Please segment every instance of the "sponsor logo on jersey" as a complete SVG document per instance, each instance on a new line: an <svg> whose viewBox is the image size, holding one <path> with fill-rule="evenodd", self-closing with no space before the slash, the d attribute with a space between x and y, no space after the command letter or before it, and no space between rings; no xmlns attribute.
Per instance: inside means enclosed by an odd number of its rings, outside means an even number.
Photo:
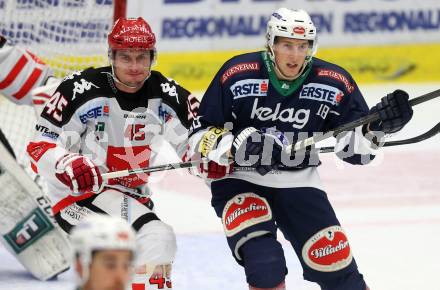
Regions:
<svg viewBox="0 0 440 290"><path fill-rule="evenodd" d="M95 119L102 116L108 116L108 112L107 115L104 110L104 108L107 106L98 106L88 110L86 113L79 115L79 120L80 118L81 123L85 124L90 119Z"/></svg>
<svg viewBox="0 0 440 290"><path fill-rule="evenodd" d="M331 70L322 69L318 69L317 71L317 75L320 76L328 77L336 80L342 82L345 86L348 92L351 93L354 91L354 87L346 77L342 74L338 72Z"/></svg>
<svg viewBox="0 0 440 290"><path fill-rule="evenodd" d="M199 151L203 157L207 157L210 152L215 149L222 135L226 134L228 131L224 128L212 127L204 134L199 144Z"/></svg>
<svg viewBox="0 0 440 290"><path fill-rule="evenodd" d="M146 119L146 114L140 113L136 113L130 112L132 113L125 113L123 116L124 118L129 119Z"/></svg>
<svg viewBox="0 0 440 290"><path fill-rule="evenodd" d="M60 211L60 214L62 218L66 221L71 224L76 224L80 221L85 217L93 213L92 212L91 210L85 207L79 206L75 203L72 203L72 204L66 207Z"/></svg>
<svg viewBox="0 0 440 290"><path fill-rule="evenodd" d="M234 97L232 98L237 99L252 96L267 96L268 86L268 79L244 79L246 80L242 80L238 81L231 86L230 89Z"/></svg>
<svg viewBox="0 0 440 290"><path fill-rule="evenodd" d="M342 91L334 87L317 83L310 83L303 86L299 96L300 99L307 99L324 102L329 103L333 105L337 105L342 101L344 94Z"/></svg>
<svg viewBox="0 0 440 290"><path fill-rule="evenodd" d="M45 154L45 152L52 148L56 148L56 144L42 141L40 142L30 142L28 146L27 147L27 152L32 159L37 162L39 161L41 157Z"/></svg>
<svg viewBox="0 0 440 290"><path fill-rule="evenodd" d="M257 97L254 101L250 118L253 119L257 119L263 121L269 121L267 120L276 121L278 120L284 123L291 123L294 128L301 129L306 125L309 119L310 111L309 109L303 109L295 110L294 108L290 107L281 110L281 104L279 103L276 104L275 108L267 107L258 107L258 103L259 99Z"/></svg>
<svg viewBox="0 0 440 290"><path fill-rule="evenodd" d="M105 123L103 122L97 122L95 126L95 131L98 132L103 132L105 129Z"/></svg>
<svg viewBox="0 0 440 290"><path fill-rule="evenodd" d="M103 108L103 112L104 116L109 116L109 113L110 109L108 105L104 105Z"/></svg>
<svg viewBox="0 0 440 290"><path fill-rule="evenodd" d="M158 108L158 115L160 119L164 122L167 122L173 118L173 115L165 108L161 105Z"/></svg>
<svg viewBox="0 0 440 290"><path fill-rule="evenodd" d="M54 140L58 139L59 135L59 134L53 131L52 131L48 128L44 126L36 124L35 127L36 131L38 131L42 133L42 136L48 137Z"/></svg>
<svg viewBox="0 0 440 290"><path fill-rule="evenodd" d="M253 62L249 63L243 63L237 64L227 69L223 74L221 78L221 82L222 84L231 77L236 74L241 72L250 71L256 71L260 70L260 64L257 62Z"/></svg>
<svg viewBox="0 0 440 290"><path fill-rule="evenodd" d="M353 258L347 238L343 230L340 226L331 226L320 231L311 237L304 245L302 251L302 256L306 264L313 269L323 272L331 272L340 270L346 267L351 263Z"/></svg>
<svg viewBox="0 0 440 290"><path fill-rule="evenodd" d="M271 220L272 216L271 209L266 199L253 193L242 193L229 200L225 206L222 216L223 218L223 224L226 235L229 237L234 235L240 231L246 228L256 224Z"/></svg>
<svg viewBox="0 0 440 290"><path fill-rule="evenodd" d="M54 228L53 224L51 223L49 219L40 208L35 208L31 213L22 220L8 233L4 237L4 238L14 251L17 255L25 249L43 236L48 232Z"/></svg>
<svg viewBox="0 0 440 290"><path fill-rule="evenodd" d="M119 147L108 146L107 155L107 161L106 163L109 171L115 171L147 167L149 166L151 155L151 149L149 145L141 145L143 146ZM144 184L147 182L149 174L144 174L143 173L125 177L116 178L109 181L109 184L119 184L127 187L134 188Z"/></svg>
<svg viewBox="0 0 440 290"><path fill-rule="evenodd" d="M75 99L77 94L82 94L86 91L90 90L93 87L98 88L100 88L91 82L89 82L84 79L80 79L80 82L74 82L74 86L72 100L74 100Z"/></svg>

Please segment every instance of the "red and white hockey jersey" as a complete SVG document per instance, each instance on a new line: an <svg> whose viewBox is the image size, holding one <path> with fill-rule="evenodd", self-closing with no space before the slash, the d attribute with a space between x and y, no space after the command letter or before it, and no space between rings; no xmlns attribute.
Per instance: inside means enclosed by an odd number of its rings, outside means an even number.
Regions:
<svg viewBox="0 0 440 290"><path fill-rule="evenodd" d="M120 91L115 86L110 67L97 68L75 73L65 78L46 105L36 126L36 134L34 139L28 146L27 151L31 158L33 168L49 182L49 194L55 204L54 209L55 213L75 201L78 197L68 196L73 193L55 177L56 162L67 153L80 153L88 156L99 166L101 173L149 166L157 154L160 144L164 139L170 143L180 157L184 155L187 148L187 138L188 130L197 111L199 103L195 97L175 82L154 71L138 92L131 94ZM134 189L146 191L147 175L135 175L112 180L108 183L128 191Z"/></svg>

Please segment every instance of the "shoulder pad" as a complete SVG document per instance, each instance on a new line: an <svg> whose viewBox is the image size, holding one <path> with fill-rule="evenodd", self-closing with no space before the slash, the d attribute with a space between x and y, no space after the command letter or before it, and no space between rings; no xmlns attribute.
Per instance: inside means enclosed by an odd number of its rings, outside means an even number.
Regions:
<svg viewBox="0 0 440 290"><path fill-rule="evenodd" d="M335 64L314 58L313 69L317 77L321 77L327 79L332 82L343 85L345 90L349 93L351 93L355 90L355 86L354 81L351 75L346 70L339 66Z"/></svg>
<svg viewBox="0 0 440 290"><path fill-rule="evenodd" d="M236 75L240 75L244 73L253 74L258 74L262 68L263 64L261 59L260 52L255 52L253 53L242 54L232 58L225 63L220 71L221 73L220 77L220 81L222 84L232 78Z"/></svg>
<svg viewBox="0 0 440 290"><path fill-rule="evenodd" d="M43 117L54 125L61 126L67 123L79 107L85 103L95 98L103 96L110 96L111 92L105 75L100 73L100 70L94 69L89 69L79 72L75 72L65 77L51 98L46 104L41 115Z"/></svg>

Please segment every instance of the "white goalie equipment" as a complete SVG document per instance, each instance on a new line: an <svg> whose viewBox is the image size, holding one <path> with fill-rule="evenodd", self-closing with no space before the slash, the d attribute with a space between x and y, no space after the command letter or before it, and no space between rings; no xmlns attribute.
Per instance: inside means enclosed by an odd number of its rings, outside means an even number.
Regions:
<svg viewBox="0 0 440 290"><path fill-rule="evenodd" d="M68 269L71 263L71 253L70 246L65 233L57 226L52 214L52 210L49 202L40 189L16 162L0 141L0 229L1 241L5 246L33 276L40 280L47 280Z"/></svg>

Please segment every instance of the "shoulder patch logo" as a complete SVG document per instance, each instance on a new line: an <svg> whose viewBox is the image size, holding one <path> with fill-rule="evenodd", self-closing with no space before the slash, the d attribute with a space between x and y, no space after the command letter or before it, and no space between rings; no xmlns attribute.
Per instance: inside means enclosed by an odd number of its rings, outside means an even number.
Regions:
<svg viewBox="0 0 440 290"><path fill-rule="evenodd" d="M171 83L166 82L165 83L161 83L160 85L162 89L163 93L167 93L169 96L177 98L176 99L176 101L179 105L180 103L178 98L178 94L177 91L176 86L172 85L169 84Z"/></svg>
<svg viewBox="0 0 440 290"><path fill-rule="evenodd" d="M343 230L340 226L331 226L320 231L311 237L304 245L302 251L302 256L305 263L311 268L323 272L332 272L340 270L346 267L351 263L353 258L347 238Z"/></svg>
<svg viewBox="0 0 440 290"><path fill-rule="evenodd" d="M256 71L260 70L260 64L257 62L252 62L248 63L240 63L233 66L227 69L223 74L221 78L221 82L222 84L231 77L236 74L241 72L250 71Z"/></svg>
<svg viewBox="0 0 440 290"><path fill-rule="evenodd" d="M351 93L354 91L354 87L344 75L338 72L331 70L322 69L318 69L317 71L317 75L319 76L328 77L336 80L342 82L345 86L348 92Z"/></svg>
<svg viewBox="0 0 440 290"><path fill-rule="evenodd" d="M86 91L90 90L93 87L98 88L100 88L91 82L86 81L85 79L81 79L80 82L74 82L74 86L72 100L73 100L76 98L76 94L83 94L85 90Z"/></svg>

